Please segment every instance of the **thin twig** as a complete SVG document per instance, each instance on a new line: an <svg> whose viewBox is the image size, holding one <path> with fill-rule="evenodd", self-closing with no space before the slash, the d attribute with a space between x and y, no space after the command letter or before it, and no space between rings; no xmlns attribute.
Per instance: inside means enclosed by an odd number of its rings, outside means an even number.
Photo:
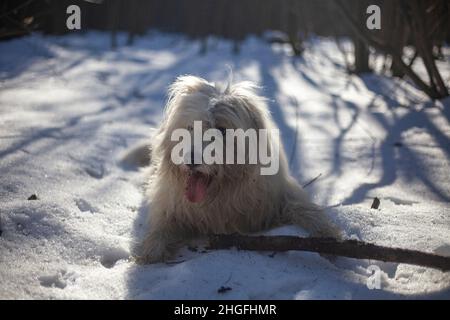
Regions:
<svg viewBox="0 0 450 320"><path fill-rule="evenodd" d="M303 185L303 188L305 188L314 182L323 175L322 174L321 172L320 174L316 176L316 177L312 179L308 182Z"/></svg>

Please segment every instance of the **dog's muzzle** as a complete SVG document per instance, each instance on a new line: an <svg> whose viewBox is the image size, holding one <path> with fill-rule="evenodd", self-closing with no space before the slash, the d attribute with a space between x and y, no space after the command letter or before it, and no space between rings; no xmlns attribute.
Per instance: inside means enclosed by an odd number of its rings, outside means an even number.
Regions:
<svg viewBox="0 0 450 320"><path fill-rule="evenodd" d="M186 184L185 193L186 198L191 202L195 203L202 202L205 198L207 194L207 190L210 183L212 179L207 175L202 173L194 169L196 165L190 166L190 168Z"/></svg>

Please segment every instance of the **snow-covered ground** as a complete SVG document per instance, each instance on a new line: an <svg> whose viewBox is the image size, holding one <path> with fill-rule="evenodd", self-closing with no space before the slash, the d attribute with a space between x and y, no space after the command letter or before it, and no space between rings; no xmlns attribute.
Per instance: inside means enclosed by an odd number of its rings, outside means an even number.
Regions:
<svg viewBox="0 0 450 320"><path fill-rule="evenodd" d="M292 252L275 254L229 250L205 252L201 241L196 250L182 249L172 263L140 266L129 260L131 245L142 236L145 226L144 212L141 208L143 172L123 164L123 156L136 146L146 142L161 118L168 84L181 74L192 73L216 82L227 79L228 65L233 68L236 80L253 80L263 86L262 93L269 98L272 114L280 129L294 174L302 184L321 174L320 178L306 188L317 203L329 207L328 211L350 237L379 244L450 255L450 99L432 105L423 94L407 83L373 75L358 77L345 74L343 56L333 41L317 38L309 41L303 58L292 59L285 47L251 38L244 43L241 55L233 55L230 42L213 40L206 55L199 55L200 45L179 36L150 33L132 46L109 51L109 34L93 33L55 37L32 36L0 43L0 298L202 299L419 298L450 298L450 274L418 266L341 258L331 262L314 253ZM371 264L381 268L381 289L369 290L366 285ZM306 234L291 226L272 230L270 234ZM449 61L438 63L448 81L450 74ZM382 199L379 210L370 209L374 196ZM222 286L232 288L224 293L217 292ZM37 200L26 200L35 193Z"/></svg>

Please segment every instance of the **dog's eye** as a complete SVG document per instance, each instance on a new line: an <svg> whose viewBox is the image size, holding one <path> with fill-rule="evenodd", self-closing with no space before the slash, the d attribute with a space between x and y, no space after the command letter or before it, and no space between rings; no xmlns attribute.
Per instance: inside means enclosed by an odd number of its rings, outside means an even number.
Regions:
<svg viewBox="0 0 450 320"><path fill-rule="evenodd" d="M224 137L226 133L226 128L221 127L217 127L218 131L219 130Z"/></svg>

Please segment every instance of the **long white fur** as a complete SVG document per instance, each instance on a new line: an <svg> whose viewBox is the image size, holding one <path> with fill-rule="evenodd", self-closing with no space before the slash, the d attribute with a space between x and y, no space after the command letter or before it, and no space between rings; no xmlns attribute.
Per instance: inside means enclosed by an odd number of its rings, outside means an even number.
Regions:
<svg viewBox="0 0 450 320"><path fill-rule="evenodd" d="M252 82L243 82L229 85L223 93L215 85L195 76L181 76L171 85L164 118L151 144L151 162L148 187L146 197L150 201L149 220L149 230L142 244L140 256L141 261L151 263L166 260L185 240L199 235L231 233L248 233L260 231L283 224L296 224L304 228L314 236L340 237L340 231L316 205L309 201L305 192L290 174L284 150L280 145L279 170L275 175L260 175L260 165L202 165L197 169L213 178L208 190L207 198L202 203L191 203L186 199L184 194L188 170L185 165L177 166L171 161L170 154L175 143L170 140L171 133L174 129L187 127L197 120L201 120L212 128L221 125L231 128L271 129L276 127L271 117L264 98L257 94L257 88Z"/></svg>

